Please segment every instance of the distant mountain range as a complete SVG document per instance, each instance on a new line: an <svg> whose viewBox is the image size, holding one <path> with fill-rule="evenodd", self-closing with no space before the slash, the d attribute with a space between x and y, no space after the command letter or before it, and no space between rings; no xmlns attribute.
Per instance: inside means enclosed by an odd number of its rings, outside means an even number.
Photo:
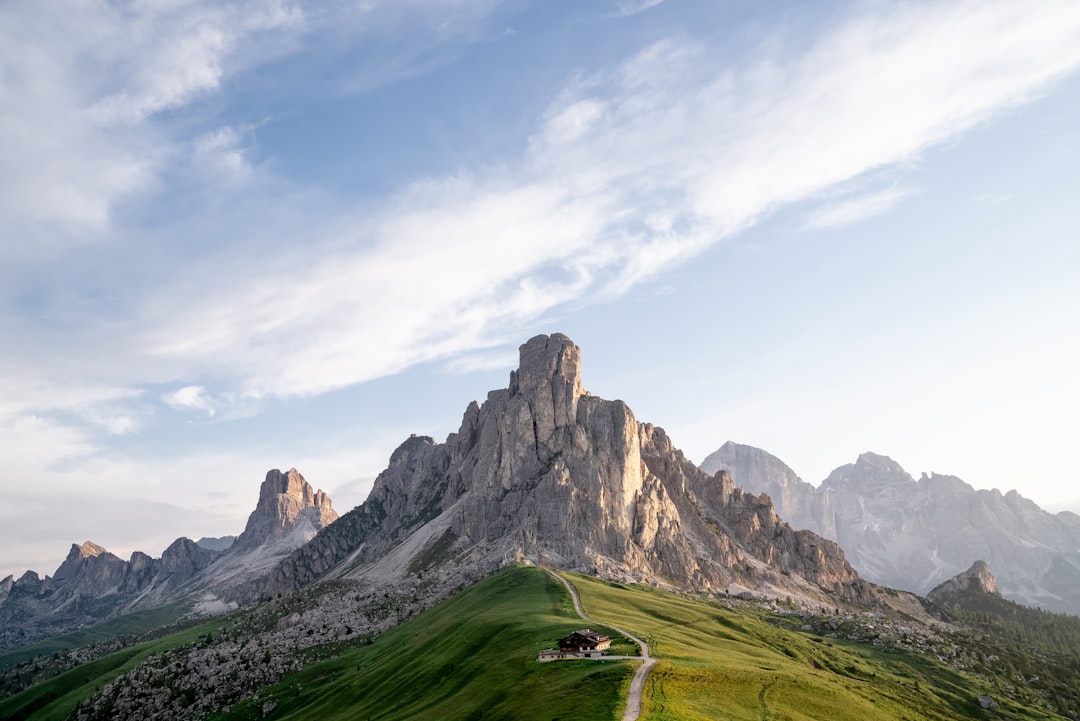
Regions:
<svg viewBox="0 0 1080 721"><path fill-rule="evenodd" d="M243 533L238 537L200 539L178 538L156 559L137 551L126 561L90 541L72 546L67 557L53 575L42 577L30 570L16 580L11 575L0 581L0 650L12 648L133 611L177 603L177 615L193 610L210 613L236 606L221 598L230 588L264 575L290 552L310 540L318 531L338 518L329 499L322 491L316 492L294 468L285 474L276 469L268 472L261 487L257 507L250 515Z"/></svg>
<svg viewBox="0 0 1080 721"><path fill-rule="evenodd" d="M1022 615L996 593L1028 590L1027 600L1074 600L1078 517L1047 514L1017 495L975 491L956 478L935 476L916 481L886 457L865 454L814 489L764 450L728 443L700 469L684 457L661 428L637 421L625 402L594 397L582 386L580 349L565 336L554 333L526 341L508 385L467 406L459 430L440 443L427 436L410 436L394 451L366 501L338 518L327 495L312 488L296 470L268 472L244 531L237 538L178 539L158 560L137 552L126 562L93 543L76 545L52 577L25 576L0 582L0 641L5 649L136 610L178 619L251 607L156 640L128 635L88 647L78 634L0 655L0 717L33 719L258 718L308 708L299 718L326 718L328 699L340 717L351 717L352 681L375 667L368 656L343 656L379 642L378 635L411 619L432 639L430 608L486 577L497 579L466 599L501 597L500 585L528 584L543 596L516 589L514 611L528 603L549 623L563 588L535 569L492 574L508 565L546 566L608 579L594 586L627 599L668 598L646 615L635 605L620 622L679 639L713 659L704 667L688 655L663 660L727 703L728 647L735 642L748 656L735 675L753 674L753 684L742 684L745 715L770 715L766 702L782 665L796 705L810 687L850 700L854 683L866 694L853 718L897 718L867 714L901 693L905 710L930 702L933 718L969 718L980 710L1019 705L1074 712L1076 619ZM379 650L429 674L427 683L398 673L384 679L397 709L405 696L426 705L429 684L456 688L481 676L492 705L520 694L500 675L471 671L514 627L481 623L484 610L450 603L472 628L465 653L444 654L451 631L440 631L438 641ZM973 639L939 622L980 617L988 608L1005 636ZM514 638L514 656L495 656L495 663L519 669L544 646ZM575 699L598 690L592 681L564 678L562 692ZM666 675L649 684L685 704L685 690ZM941 603L874 584L871 579L932 593ZM1022 634L1039 621L1037 657ZM111 625L131 630L135 615ZM843 543L867 578L848 562ZM849 653L850 644L869 644L864 651ZM997 698L984 694L992 677ZM948 676L947 690L931 681ZM838 703L816 717L832 717Z"/></svg>
<svg viewBox="0 0 1080 721"><path fill-rule="evenodd" d="M982 559L989 565L1004 596L1019 602L1080 616L1080 516L1070 512L1048 513L1015 491L977 490L955 476L933 474L916 480L890 458L872 453L861 454L855 463L838 467L817 487L805 482L780 459L758 448L728 442L701 463L704 472L727 471L746 491L770 496L779 514L795 528L807 529L838 542L859 574L873 582L922 594Z"/></svg>
<svg viewBox="0 0 1080 721"><path fill-rule="evenodd" d="M263 482L257 507L238 539L176 540L158 560L137 552L126 562L93 543L73 546L67 559L50 579L32 572L0 582L1 645L7 648L132 610L181 601L184 607L209 612L256 601L324 579L355 579L374 585L453 588L513 563L543 564L624 580L709 590L800 598L823 604L851 602L893 604L917 613L919 601L884 593L859 578L836 543L785 524L768 499L744 493L726 473L706 474L685 458L660 427L638 422L624 402L600 399L584 390L580 373L580 349L562 334L534 337L520 348L520 367L511 373L509 387L490 392L485 403L468 405L459 430L440 444L428 437L410 437L395 450L366 501L339 519L325 494L313 490L297 471L271 471Z"/></svg>

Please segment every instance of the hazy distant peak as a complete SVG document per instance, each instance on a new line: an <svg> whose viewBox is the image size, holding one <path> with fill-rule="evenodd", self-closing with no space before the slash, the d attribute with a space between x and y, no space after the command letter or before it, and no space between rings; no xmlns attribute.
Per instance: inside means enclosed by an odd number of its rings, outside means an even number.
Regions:
<svg viewBox="0 0 1080 721"><path fill-rule="evenodd" d="M215 551L224 551L231 547L237 540L237 536L232 535L217 537L201 537L196 542L197 545L205 549Z"/></svg>
<svg viewBox="0 0 1080 721"><path fill-rule="evenodd" d="M847 464L836 469L821 483L821 490L837 489L858 490L895 486L899 488L916 486L915 480L895 461L889 457L871 452L861 453L854 464Z"/></svg>
<svg viewBox="0 0 1080 721"><path fill-rule="evenodd" d="M762 449L728 440L716 451L705 458L699 466L703 471L711 475L722 469L729 472L737 485L744 487L752 483L751 474L782 478L785 484L804 483L794 470L777 457Z"/></svg>
<svg viewBox="0 0 1080 721"><path fill-rule="evenodd" d="M954 494L964 494L976 491L972 486L956 476L950 475L942 475L934 473L930 475L923 473L919 481L919 485L929 490L931 494L940 495L947 493Z"/></svg>
<svg viewBox="0 0 1080 721"><path fill-rule="evenodd" d="M855 465L858 467L865 467L877 469L884 471L906 473L900 465L890 457L869 451L860 454L857 459Z"/></svg>

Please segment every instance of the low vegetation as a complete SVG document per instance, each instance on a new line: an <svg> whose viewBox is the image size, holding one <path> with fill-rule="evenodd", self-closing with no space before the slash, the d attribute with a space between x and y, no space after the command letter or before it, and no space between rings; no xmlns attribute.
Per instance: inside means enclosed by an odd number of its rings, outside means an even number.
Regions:
<svg viewBox="0 0 1080 721"><path fill-rule="evenodd" d="M537 652L581 626L565 589L538 568L507 568L417 615L415 599L382 594L358 595L355 585L332 584L290 595L173 635L111 653L0 702L0 719L143 718L155 712L217 721L375 719L392 720L620 720L635 661L536 661ZM695 721L708 719L872 721L890 719L915 721L1060 719L1074 714L1078 670L1068 644L1074 619L1039 615L1047 630L1036 632L1035 648L1022 637L1026 608L1010 619L986 609L950 612L978 630L935 629L876 613L823 613L788 603L768 604L700 594L681 594L573 575L589 616L643 637L659 661L645 686L642 720ZM613 636L615 653L634 653L634 645L609 628L593 628ZM1057 678L1051 689L1038 684L1047 675Z"/></svg>
<svg viewBox="0 0 1080 721"><path fill-rule="evenodd" d="M539 651L582 626L563 587L541 571L529 568L512 568L493 575L407 623L383 634L367 647L352 650L331 661L312 665L216 717L226 720L260 719L265 708L270 719L348 720L374 718L387 721L413 719L420 721L492 719L605 721L621 718L622 703L635 662L568 661L540 664L535 660ZM625 649L629 642L608 629L597 629L609 634Z"/></svg>
<svg viewBox="0 0 1080 721"><path fill-rule="evenodd" d="M943 601L951 618L969 630L963 648L966 665L970 672L1002 689L1006 695L1029 704L1050 708L1071 719L1080 719L1080 618L1019 605L994 594L974 594Z"/></svg>
<svg viewBox="0 0 1080 721"><path fill-rule="evenodd" d="M587 611L594 618L641 634L660 660L649 679L643 699L643 718L652 721L691 721L713 719L819 719L865 721L896 719L915 721L949 719L1061 719L1045 707L1008 698L992 680L951 667L946 659L938 660L935 650L918 654L893 645L875 645L869 634L856 641L791 628L800 617L790 607L774 609L722 598L686 597L649 588L629 587L584 576L572 576ZM964 645L952 639L941 637L950 654ZM997 705L995 709L983 709L978 697ZM885 625L870 614L875 626Z"/></svg>

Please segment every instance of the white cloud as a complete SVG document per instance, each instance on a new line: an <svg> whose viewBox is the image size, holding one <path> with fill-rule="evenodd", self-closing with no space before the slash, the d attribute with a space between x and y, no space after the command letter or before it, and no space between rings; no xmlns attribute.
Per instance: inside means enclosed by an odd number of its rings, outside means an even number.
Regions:
<svg viewBox="0 0 1080 721"><path fill-rule="evenodd" d="M193 144L195 158L216 173L222 176L228 181L240 182L249 179L254 171L247 158L246 140L252 131L250 127L225 126L196 137Z"/></svg>
<svg viewBox="0 0 1080 721"><path fill-rule="evenodd" d="M213 417L216 413L215 403L207 393L205 387L196 385L189 385L181 388L173 392L164 394L161 398L164 403L177 410L196 410L205 411L209 417Z"/></svg>
<svg viewBox="0 0 1080 721"><path fill-rule="evenodd" d="M867 194L833 203L817 210L808 217L805 224L807 228L834 228L849 225L881 215L887 212L903 199L909 196L912 191L899 188L890 188L884 190Z"/></svg>
<svg viewBox="0 0 1080 721"><path fill-rule="evenodd" d="M658 42L611 71L578 77L545 115L524 156L498 167L415 184L361 219L342 214L277 243L299 250L243 267L248 275L199 273L200 292L174 288L144 304L153 316L173 319L146 337L150 357L179 363L188 377L228 370L245 394L291 395L319 393L401 370L410 365L491 344L503 329L518 327L563 304L613 296L687 259L788 204L813 198L882 169L916 161L922 153L993 115L1037 96L1080 64L1080 7L1070 2L1047 5L1035 14L1023 3L963 2L881 8L856 16L798 52L778 55L775 42L742 66L714 67L708 44ZM822 212L817 223L831 226L883 211L902 197L902 190L880 192Z"/></svg>
<svg viewBox="0 0 1080 721"><path fill-rule="evenodd" d="M517 367L518 359L518 348L504 348L501 349L460 354L450 358L445 364L445 369L451 374L462 374L503 369L510 371Z"/></svg>
<svg viewBox="0 0 1080 721"><path fill-rule="evenodd" d="M240 2L140 3L122 8L103 3L51 4L8 3L0 7L0 64L5 82L0 86L0 140L6 151L0 158L0 217L5 217L6 237L24 242L0 248L4 252L28 253L28 245L63 243L70 234L107 230L118 201L154 189L167 160L182 146L163 127L147 122L162 111L179 109L218 89L223 78L247 62L242 50L257 34L299 28L300 13L283 2Z"/></svg>
<svg viewBox="0 0 1080 721"><path fill-rule="evenodd" d="M125 383L160 382L173 378L206 379L164 397L173 407L213 413L270 395L312 395L395 372L410 365L496 344L514 330L563 305L613 297L687 259L787 204L820 196L863 175L916 160L922 152L1002 110L1036 96L1080 64L1080 5L1058 2L1032 14L1023 3L963 2L872 9L827 32L808 47L788 52L774 39L741 65L716 65L708 42L670 41L653 44L615 68L575 77L540 120L525 153L502 164L412 184L381 205L369 202L361 216L276 186L268 196L266 183L239 184L227 199L261 209L253 223L216 231L234 245L185 266L172 280L130 301L134 318L98 347L123 350ZM112 122L139 122L217 88L232 59L246 57L264 28L290 28L300 20L283 5L267 16L258 5L235 3L222 8L197 5L164 37L172 9L142 9L131 25L133 38L106 58L108 67L129 68L102 97L123 98L134 111L110 115ZM115 198L154 176L136 132L134 142L106 133L103 162L85 157L86 176L71 174L101 221ZM243 125L222 125L189 141L190 151L239 174L254 172L244 157ZM51 72L59 84L41 107L61 117L57 97L74 106L86 95L73 89L72 58L46 59L33 78ZM834 225L888 207L901 191L888 191L822 211L815 222ZM63 22L87 21L74 45L117 36L118 17L87 11ZM79 375L96 366L101 377L114 376L115 355L85 353ZM139 168L137 184L110 186L110 167ZM145 72L129 70L135 57L155 57ZM54 175L31 175L27 185L53 185ZM223 390L212 399L202 385L212 380ZM226 40L211 43L207 28L217 28ZM28 113L3 115L28 124L35 106ZM5 167L4 181L23 176ZM184 68L183 58L195 58L193 71ZM135 416L118 408L116 418Z"/></svg>
<svg viewBox="0 0 1080 721"><path fill-rule="evenodd" d="M620 0L616 5L619 16L631 16L646 11L663 3L666 0Z"/></svg>

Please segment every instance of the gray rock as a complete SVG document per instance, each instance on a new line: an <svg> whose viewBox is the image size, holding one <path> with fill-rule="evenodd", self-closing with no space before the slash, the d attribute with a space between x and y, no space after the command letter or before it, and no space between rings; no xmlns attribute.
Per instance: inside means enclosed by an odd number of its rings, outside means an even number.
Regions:
<svg viewBox="0 0 1080 721"><path fill-rule="evenodd" d="M226 542L236 537L205 539L203 545L186 538L176 539L157 560L137 550L127 562L90 541L71 547L68 555L52 577L41 578L29 571L16 581L0 581L0 649L11 648L75 628L87 626L138 608L152 607L178 600L201 601L208 591L211 603L219 589L243 582L249 577L265 574L276 562L338 518L326 493L314 490L294 468L287 473L271 470L262 484L258 503L237 543ZM223 610L220 604L211 607Z"/></svg>
<svg viewBox="0 0 1080 721"><path fill-rule="evenodd" d="M928 598L933 601L956 594L989 594L1000 595L996 581L985 561L978 560L968 570L944 582L933 589L927 594Z"/></svg>
<svg viewBox="0 0 1080 721"><path fill-rule="evenodd" d="M284 474L278 469L269 470L260 489L260 496L255 510L250 514L244 532L236 539L235 550L249 550L290 534L299 526L309 527L313 534L337 519L337 515L328 496L322 490L316 491L294 467Z"/></svg>
<svg viewBox="0 0 1080 721"><path fill-rule="evenodd" d="M977 559L991 559L1002 595L1013 600L1075 614L1080 613L1080 517L1070 513L1049 514L1015 491L977 490L955 476L928 474L916 480L890 458L872 453L861 454L855 463L839 467L817 488L805 482L780 461L763 450L727 442L701 464L704 471L728 470L738 485L754 493L769 493L780 515L795 527L812 530L839 543L860 575L872 581L921 594L968 568Z"/></svg>
<svg viewBox="0 0 1080 721"><path fill-rule="evenodd" d="M366 501L296 552L250 593L266 595L296 588L320 577L402 578L421 569L463 567L489 570L507 563L529 561L630 580L721 590L734 583L804 597L828 600L827 592L862 602L875 597L874 589L857 577L837 544L806 531L795 531L778 517L768 496L755 496L738 489L726 472L708 475L688 461L660 427L638 422L625 403L594 397L582 388L580 350L565 335L536 336L521 347L519 368L511 374L508 388L490 392L484 404L470 403L458 430L440 444L428 437L412 436L395 450Z"/></svg>

